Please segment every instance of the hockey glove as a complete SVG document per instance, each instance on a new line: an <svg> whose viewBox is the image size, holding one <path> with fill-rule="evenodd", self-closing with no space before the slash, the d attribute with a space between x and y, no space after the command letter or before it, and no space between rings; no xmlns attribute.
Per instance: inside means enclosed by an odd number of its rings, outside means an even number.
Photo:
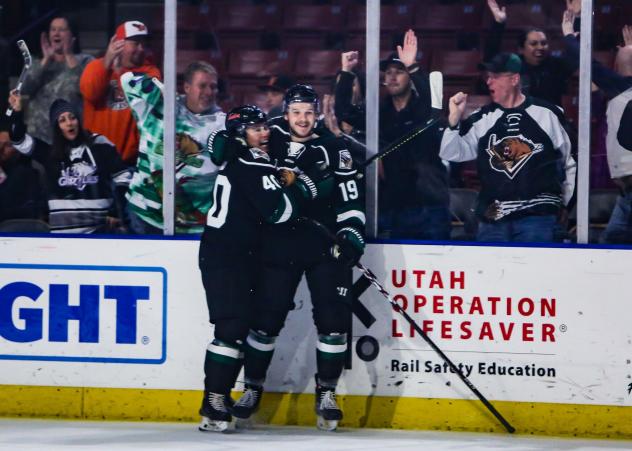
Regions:
<svg viewBox="0 0 632 451"><path fill-rule="evenodd" d="M295 182L297 175L301 172L297 164L297 158L302 154L305 149L304 145L300 143L288 142L287 156L281 161L278 167L279 172L278 176L283 186L290 186Z"/></svg>
<svg viewBox="0 0 632 451"><path fill-rule="evenodd" d="M351 267L355 266L359 261L364 252L365 244L364 240L360 232L353 228L349 227L345 227L336 234L336 243L332 246L330 251L333 258Z"/></svg>
<svg viewBox="0 0 632 451"><path fill-rule="evenodd" d="M214 134L210 134L207 144L207 148L211 155L211 159L213 163L219 166L225 163L237 158L242 151L248 148L246 141L240 137L231 136L225 129Z"/></svg>
<svg viewBox="0 0 632 451"><path fill-rule="evenodd" d="M317 198L330 195L333 188L333 177L331 177L331 172L324 163L321 165L316 165L318 167L298 175L291 171L285 170L287 174L292 174L295 180L294 185L301 193L302 197L307 200L313 200Z"/></svg>

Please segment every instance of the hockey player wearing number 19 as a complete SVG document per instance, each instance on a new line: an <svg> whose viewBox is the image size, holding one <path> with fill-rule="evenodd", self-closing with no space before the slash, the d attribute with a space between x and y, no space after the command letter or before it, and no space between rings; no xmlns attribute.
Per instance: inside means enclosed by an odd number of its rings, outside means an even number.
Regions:
<svg viewBox="0 0 632 451"><path fill-rule="evenodd" d="M215 151L219 152L219 147L233 148L234 156L222 164L214 186L213 197L199 251L199 263L209 311L209 319L215 326L213 339L207 347L204 367L205 375L205 391L200 412L202 419L199 429L203 431L225 431L231 420L230 409L232 405L230 393L242 365L243 345L248 334L254 299L253 295L256 277L260 272L260 250L264 223L282 223L295 218L306 204L317 198L319 187L318 173L311 178L304 174L297 177L290 186L282 187L276 175L276 169L268 154L269 130L266 124L266 115L256 106L244 106L233 109L226 117L226 131L217 132L220 139L215 139ZM323 180L327 174L321 172Z"/></svg>
<svg viewBox="0 0 632 451"><path fill-rule="evenodd" d="M320 197L306 207L304 215L326 225L332 231L336 233L337 242L333 247L330 240L305 223L291 223L268 226L263 242L262 269L257 290L257 309L246 343L244 364L245 392L232 409L237 418L248 418L259 405L267 370L273 355L276 340L283 326L302 276L306 277L313 307L313 317L318 335L316 350L316 403L317 427L327 430L334 430L342 416L335 397L337 384L343 369L351 316L351 266L358 261L364 250L364 188L357 178L358 173L344 141L331 135L320 136L314 132L320 107L318 96L311 86L295 85L286 92L284 102L284 116L271 123L271 152L276 157L285 181L291 180L297 173L310 172L316 166L324 165L333 171L331 195Z"/></svg>

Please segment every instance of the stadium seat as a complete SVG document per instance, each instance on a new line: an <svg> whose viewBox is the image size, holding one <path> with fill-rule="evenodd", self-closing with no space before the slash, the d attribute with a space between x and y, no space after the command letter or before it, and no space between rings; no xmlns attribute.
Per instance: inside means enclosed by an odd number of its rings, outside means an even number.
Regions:
<svg viewBox="0 0 632 451"><path fill-rule="evenodd" d="M262 77L269 76L280 73L292 73L293 64L294 60L293 53L281 50L240 50L231 52L229 58L228 75L232 77Z"/></svg>
<svg viewBox="0 0 632 451"><path fill-rule="evenodd" d="M428 7L417 6L414 24L416 28L426 31L446 31L469 30L479 30L481 26L482 8L479 2L467 2L463 4L446 5L442 4L429 5ZM425 35L422 32L421 36Z"/></svg>
<svg viewBox="0 0 632 451"><path fill-rule="evenodd" d="M458 50L457 45L457 33L449 33L447 34L432 34L425 36L421 37L421 48L424 50L430 50L447 51ZM423 31L419 32L423 34Z"/></svg>
<svg viewBox="0 0 632 451"><path fill-rule="evenodd" d="M286 6L283 18L283 29L287 31L300 32L317 32L338 31L344 28L345 14L344 8L339 5L308 5L295 4Z"/></svg>
<svg viewBox="0 0 632 451"><path fill-rule="evenodd" d="M340 59L340 51L336 50L307 50L298 53L295 66L294 72L296 76L305 78L334 77L341 66Z"/></svg>
<svg viewBox="0 0 632 451"><path fill-rule="evenodd" d="M432 69L437 70L443 73L445 77L460 78L465 78L478 77L480 73L478 66L482 59L481 54L477 51L462 51L457 50L453 51L434 51L432 59Z"/></svg>
<svg viewBox="0 0 632 451"><path fill-rule="evenodd" d="M619 191L615 189L592 189L589 194L589 216L591 227L602 229L604 229L607 224L616 201Z"/></svg>
<svg viewBox="0 0 632 451"><path fill-rule="evenodd" d="M268 31L277 30L280 26L282 11L275 4L253 6L243 5L232 5L232 4L220 10L216 9L215 13L217 17L216 24L217 31L247 32L258 31Z"/></svg>
<svg viewBox="0 0 632 451"><path fill-rule="evenodd" d="M452 227L451 236L451 240L468 241L472 241L476 239L476 234L478 226L478 220L475 215L474 211L478 194L476 190L465 188L450 188L449 192L450 198L450 207Z"/></svg>
<svg viewBox="0 0 632 451"><path fill-rule="evenodd" d="M404 32L413 26L412 21L415 9L413 5L405 4L401 5L385 5L381 6L380 26L383 31L399 31ZM347 15L347 30L352 33L364 31L366 27L366 5L355 5L349 8Z"/></svg>
<svg viewBox="0 0 632 451"><path fill-rule="evenodd" d="M509 30L521 30L527 27L535 27L543 29L547 27L549 18L543 2L534 2L532 3L507 5L507 15L506 28ZM561 22L561 16L557 20L559 29Z"/></svg>
<svg viewBox="0 0 632 451"><path fill-rule="evenodd" d="M320 97L321 101L325 94L330 94L332 90L332 80L311 80L306 82L311 85Z"/></svg>
<svg viewBox="0 0 632 451"><path fill-rule="evenodd" d="M244 88L241 93L239 104L244 105L255 105L263 109L265 105L266 93L262 91L258 90L253 90L251 86L249 89Z"/></svg>
<svg viewBox="0 0 632 451"><path fill-rule="evenodd" d="M309 5L293 4L286 6L285 11L281 36L282 48L295 49L307 49L320 50L330 48L340 48L345 36L345 8L340 5Z"/></svg>
<svg viewBox="0 0 632 451"><path fill-rule="evenodd" d="M593 59L599 62L606 67L610 69L614 69L614 63L616 55L613 51L593 51Z"/></svg>
<svg viewBox="0 0 632 451"><path fill-rule="evenodd" d="M591 189L589 193L589 242L594 243L599 243L617 199L619 191L615 189ZM574 235L576 231L577 210L575 205L569 214L569 220L573 225L569 231L569 234Z"/></svg>
<svg viewBox="0 0 632 451"><path fill-rule="evenodd" d="M552 31L556 31L559 33L560 28L563 15L566 8L566 3L561 1L557 2L545 2L549 4L546 7L546 12L548 19L547 28Z"/></svg>
<svg viewBox="0 0 632 451"><path fill-rule="evenodd" d="M214 16L210 10L202 10L200 6L186 5L178 5L177 12L177 26L179 32L186 31L198 31L202 29L210 29L214 24ZM153 15L150 31L153 33L158 32L162 33L164 29L164 6L156 9Z"/></svg>
<svg viewBox="0 0 632 451"><path fill-rule="evenodd" d="M579 99L578 95L564 95L562 98L562 106L566 118L570 123L575 124L577 123L579 105L578 107Z"/></svg>
<svg viewBox="0 0 632 451"><path fill-rule="evenodd" d="M176 54L176 71L179 77L183 74L187 66L192 62L200 60L212 64L216 69L220 75L224 73L226 69L226 58L222 52L205 50L181 50L179 49Z"/></svg>
<svg viewBox="0 0 632 451"><path fill-rule="evenodd" d="M626 20L621 18L622 11L618 3L611 1L604 1L594 5L593 20L595 31L620 33L621 22L626 22Z"/></svg>
<svg viewBox="0 0 632 451"><path fill-rule="evenodd" d="M361 52L361 57L365 53L366 45L366 37L364 32L359 33L348 33L345 38L343 51L357 50ZM380 49L386 49L393 48L392 43L392 37L388 34L383 33L380 37Z"/></svg>

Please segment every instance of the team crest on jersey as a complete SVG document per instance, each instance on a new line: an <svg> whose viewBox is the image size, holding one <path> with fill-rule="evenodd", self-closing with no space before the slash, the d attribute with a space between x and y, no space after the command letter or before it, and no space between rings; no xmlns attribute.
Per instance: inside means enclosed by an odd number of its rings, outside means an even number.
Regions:
<svg viewBox="0 0 632 451"><path fill-rule="evenodd" d="M268 154L264 151L258 148L254 147L253 147L249 149L249 150L252 156L255 160L258 159L263 159L270 162L270 158Z"/></svg>
<svg viewBox="0 0 632 451"><path fill-rule="evenodd" d="M346 149L344 149L339 151L339 169L351 169L353 164L353 162L350 151Z"/></svg>
<svg viewBox="0 0 632 451"><path fill-rule="evenodd" d="M490 166L496 171L505 173L512 180L533 155L543 150L543 144L537 144L521 135L504 137L500 140L496 142L496 135L492 134L489 138L487 152L490 156Z"/></svg>
<svg viewBox="0 0 632 451"><path fill-rule="evenodd" d="M305 145L298 143L290 142L288 145L288 152L287 156L296 160L300 157L300 155L304 152L306 148Z"/></svg>

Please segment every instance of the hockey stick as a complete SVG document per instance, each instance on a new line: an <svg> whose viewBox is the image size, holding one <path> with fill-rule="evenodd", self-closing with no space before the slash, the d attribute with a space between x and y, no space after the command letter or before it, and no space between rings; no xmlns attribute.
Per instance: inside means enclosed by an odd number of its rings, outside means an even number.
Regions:
<svg viewBox="0 0 632 451"><path fill-rule="evenodd" d="M422 127L409 133L399 140L387 146L386 149L372 156L360 165L361 167L365 167L377 160L379 160L385 157L407 143L426 131L439 122L440 118L436 118L430 120Z"/></svg>
<svg viewBox="0 0 632 451"><path fill-rule="evenodd" d="M426 342L443 360L450 368L452 372L456 373L465 384L477 397L505 428L510 433L514 433L515 429L486 398L451 360L434 342L423 330L402 308L398 303L394 301L390 294L378 280L376 275L368 268L358 261L355 266L362 272L364 276L386 299L390 303L394 310L401 314L404 318ZM318 229L320 233L328 237L335 242L336 238L327 227L317 221L310 218L300 218L300 221L306 222Z"/></svg>
<svg viewBox="0 0 632 451"><path fill-rule="evenodd" d="M27 74L27 73L31 66L32 62L32 58L29 50L27 45L24 40L17 41L17 45L22 54L23 60L23 68L20 75L15 89L14 90L15 94L19 94ZM6 111L6 116L9 117L13 114L13 110L10 106Z"/></svg>

